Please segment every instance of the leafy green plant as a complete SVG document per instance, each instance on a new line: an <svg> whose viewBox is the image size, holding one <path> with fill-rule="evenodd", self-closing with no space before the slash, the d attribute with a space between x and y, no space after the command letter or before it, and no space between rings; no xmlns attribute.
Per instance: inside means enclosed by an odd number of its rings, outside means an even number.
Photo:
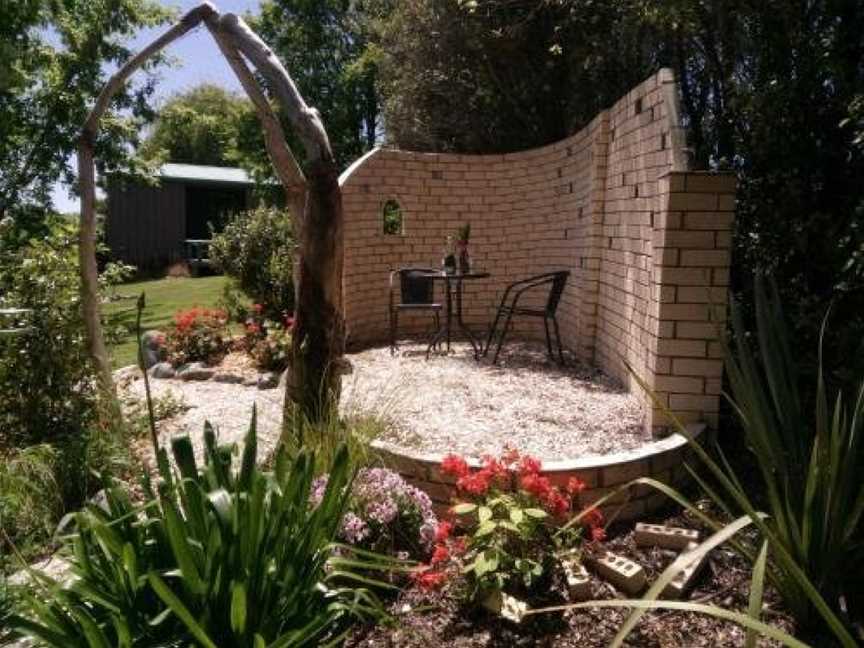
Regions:
<svg viewBox="0 0 864 648"><path fill-rule="evenodd" d="M452 575L454 566L468 579L468 597L481 601L491 593L505 591L509 594L531 597L548 588L562 553L577 559L583 538L583 528L575 524L558 533L555 524L572 515L579 505L579 494L586 485L574 477L563 492L540 473L541 463L532 457L510 450L499 458L485 457L481 469L472 472L463 458L451 454L442 461L441 471L456 478L462 500L451 509L467 535L451 539L453 527L439 526L437 544L429 568L420 572L420 585L435 586ZM601 540L605 535L599 510L593 509L580 515L586 522L589 541Z"/></svg>
<svg viewBox="0 0 864 648"><path fill-rule="evenodd" d="M165 450L158 451L161 479L155 492L145 479L146 505L135 506L124 489L116 485L106 490L106 508L91 504L75 515L76 533L66 539L76 581L65 585L34 572L41 588L27 598L31 613L15 617L14 626L52 646L164 645L241 646L305 646L334 640L350 620L379 616L381 609L374 596L361 585L376 584L367 574L387 566L384 560L334 544L352 474L346 447L337 451L326 488L317 507L309 504L315 461L313 454L301 451L293 459L283 450L277 455L273 472L264 472L256 467L257 441L254 411L238 470L231 469L235 446L217 445L213 428L207 425L204 432L205 464L198 466L189 437L178 437L171 446L178 475L171 474Z"/></svg>
<svg viewBox="0 0 864 648"><path fill-rule="evenodd" d="M255 302L263 305L265 317L279 322L294 312L294 290L293 265L295 242L291 217L286 211L262 207L234 215L221 233L214 234L210 249L210 256L217 268L236 281L240 289Z"/></svg>
<svg viewBox="0 0 864 648"><path fill-rule="evenodd" d="M25 549L32 543L40 544L49 538L63 509L63 502L56 478L56 464L59 452L49 444L39 444L15 451L1 459L0 466L0 527ZM0 536L0 548L6 543Z"/></svg>

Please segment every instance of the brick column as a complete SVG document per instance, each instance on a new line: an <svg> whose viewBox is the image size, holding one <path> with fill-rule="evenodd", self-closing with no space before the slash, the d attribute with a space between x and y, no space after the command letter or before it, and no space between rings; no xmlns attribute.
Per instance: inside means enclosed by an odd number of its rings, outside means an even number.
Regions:
<svg viewBox="0 0 864 648"><path fill-rule="evenodd" d="M704 172L669 172L659 178L659 190L662 209L656 217L653 237L654 259L652 310L656 315L656 345L650 352L649 364L653 371L653 389L660 399L684 423L704 422L716 427L720 396L723 365L718 337L725 330L731 237L734 214L736 178L731 174L715 174ZM660 410L654 408L646 423L655 433L669 423Z"/></svg>

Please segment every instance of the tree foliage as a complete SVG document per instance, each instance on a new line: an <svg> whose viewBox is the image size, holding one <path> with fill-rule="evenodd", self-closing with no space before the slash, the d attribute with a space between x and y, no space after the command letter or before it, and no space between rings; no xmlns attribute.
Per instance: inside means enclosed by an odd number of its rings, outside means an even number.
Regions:
<svg viewBox="0 0 864 648"><path fill-rule="evenodd" d="M159 111L153 128L140 149L142 156L149 160L220 166L234 166L240 163L250 147L243 136L251 134L253 143L262 151L264 146L256 116L250 101L213 84L202 84L185 92L179 93L170 98ZM257 138L250 133L249 124L257 131Z"/></svg>
<svg viewBox="0 0 864 648"><path fill-rule="evenodd" d="M70 156L75 149L81 126L89 108L103 85L108 70L128 59L131 53L124 43L140 28L161 24L170 14L154 0L27 0L0 3L0 213L23 204L46 204L52 186L58 179L72 185L74 178ZM130 161L125 144L137 140L139 124L151 116L147 100L152 91L152 78L120 92L113 102L111 116L106 119L97 146L98 158L104 169L116 168ZM157 58L149 69L160 63Z"/></svg>
<svg viewBox="0 0 864 648"><path fill-rule="evenodd" d="M291 73L301 93L309 105L318 109L325 119L328 133L337 163L342 168L375 145L379 127L379 107L375 84L375 65L374 48L368 48L368 30L364 3L353 0L266 0L262 3L260 16L255 19L252 26L273 49ZM292 141L292 150L301 151L302 147L294 146Z"/></svg>

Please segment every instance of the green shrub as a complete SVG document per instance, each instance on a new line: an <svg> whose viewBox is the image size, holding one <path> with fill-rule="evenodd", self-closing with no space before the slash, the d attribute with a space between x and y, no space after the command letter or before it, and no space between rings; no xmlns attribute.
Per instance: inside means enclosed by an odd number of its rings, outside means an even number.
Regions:
<svg viewBox="0 0 864 648"><path fill-rule="evenodd" d="M65 220L46 218L39 227L23 232L9 224L0 241L0 308L29 308L30 313L13 322L8 318L0 320L0 329L14 325L26 329L17 335L0 336L0 455L40 444L49 444L57 451L55 492L59 492L67 508L79 506L85 496L99 487L99 480L93 477L125 469L127 456L119 431L111 425L112 419L102 411L111 405L100 402L93 369L86 348L80 303L77 249L77 227ZM14 522L7 520L7 528L16 529Z"/></svg>
<svg viewBox="0 0 864 648"><path fill-rule="evenodd" d="M60 489L56 478L57 450L49 444L38 444L3 456L0 465L0 528L13 536L20 549L26 553L32 542L37 544L50 536L63 509L63 502ZM0 550L8 552L4 537L0 537Z"/></svg>
<svg viewBox="0 0 864 648"><path fill-rule="evenodd" d="M214 235L210 248L211 258L216 267L235 280L243 291L254 301L264 305L264 313L268 318L278 321L293 313L294 305L293 262L295 245L291 217L286 211L263 207L234 215L222 232Z"/></svg>
<svg viewBox="0 0 864 648"><path fill-rule="evenodd" d="M283 449L277 456L273 472L262 472L256 465L257 443L254 413L238 470L231 469L235 446L217 446L212 428L208 424L204 430L205 464L197 466L189 437L175 438L172 451L179 476L172 476L165 450L158 452L161 478L157 495L145 481L148 503L137 507L119 485L107 489L107 507L89 505L76 516L77 532L68 539L68 550L77 581L66 586L40 576L43 586L25 599L27 610L11 621L16 628L56 647L159 645L246 646L315 646L337 638L351 620L380 615L381 606L370 592L353 584L371 583L369 571L393 566L334 543L352 476L347 448L341 446L330 468L330 480L318 506L309 504L316 460L312 454L300 451L292 460Z"/></svg>
<svg viewBox="0 0 864 648"><path fill-rule="evenodd" d="M196 307L177 312L174 317L173 327L167 332L165 344L169 362L176 366L197 361L209 364L218 364L229 350L230 337L227 325L227 313L219 309L209 309Z"/></svg>

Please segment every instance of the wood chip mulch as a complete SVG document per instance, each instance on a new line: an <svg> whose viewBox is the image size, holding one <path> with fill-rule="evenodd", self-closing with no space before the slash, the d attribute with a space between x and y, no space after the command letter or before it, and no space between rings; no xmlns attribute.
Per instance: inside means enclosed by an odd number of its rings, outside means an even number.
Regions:
<svg viewBox="0 0 864 648"><path fill-rule="evenodd" d="M449 596L447 591L428 593L412 587L403 591L392 603L390 609L396 620L391 626L381 625L356 631L346 645L350 648L425 648L431 646L447 646L451 648L477 648L520 646L575 648L598 648L608 646L630 613L629 609L595 608L532 616L517 625L486 612L468 608ZM624 645L636 648L708 648L745 646L745 630L735 624L696 613L659 610L646 613ZM746 613L750 581L752 573L746 561L724 545L709 554L708 563L687 600L721 607ZM678 554L662 549L636 547L631 526L604 544L609 550L637 561L645 568L650 584ZM794 636L794 621L784 611L775 591L766 586L762 620ZM593 599L628 598L592 575ZM680 514L662 519L645 520L699 529L699 524L687 514ZM758 646L775 646L780 644L771 640L759 639Z"/></svg>

